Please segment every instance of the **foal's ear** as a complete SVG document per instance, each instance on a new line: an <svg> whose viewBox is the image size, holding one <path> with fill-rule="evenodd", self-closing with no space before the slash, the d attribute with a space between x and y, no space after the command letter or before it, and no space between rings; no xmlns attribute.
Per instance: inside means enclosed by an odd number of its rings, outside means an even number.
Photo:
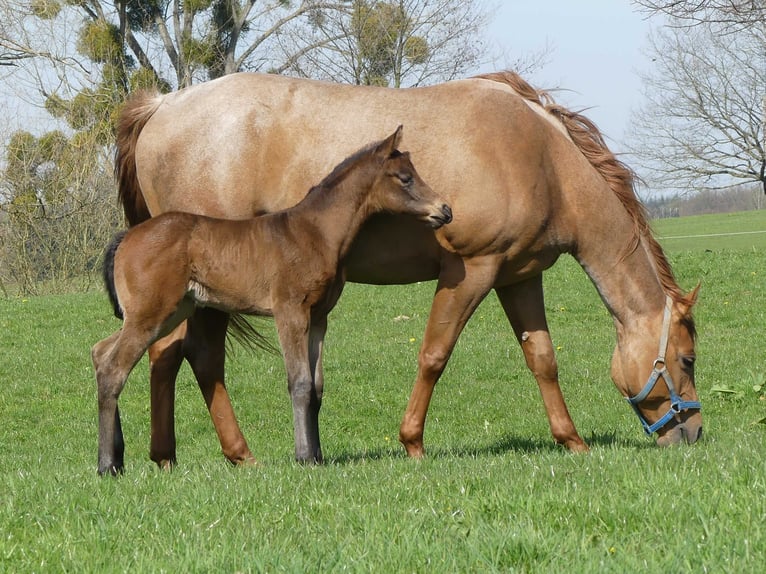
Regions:
<svg viewBox="0 0 766 574"><path fill-rule="evenodd" d="M387 156L391 155L397 148L402 138L403 126L399 125L394 133L384 140L377 148L381 151Z"/></svg>

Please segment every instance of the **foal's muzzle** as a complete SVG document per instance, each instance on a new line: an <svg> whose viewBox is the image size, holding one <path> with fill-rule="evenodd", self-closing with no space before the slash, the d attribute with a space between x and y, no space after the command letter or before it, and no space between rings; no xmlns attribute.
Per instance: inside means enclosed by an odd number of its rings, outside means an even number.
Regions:
<svg viewBox="0 0 766 574"><path fill-rule="evenodd" d="M439 214L433 214L429 216L429 222L432 228L437 229L443 225L448 224L452 221L452 211L449 205L443 204L440 209L441 213Z"/></svg>

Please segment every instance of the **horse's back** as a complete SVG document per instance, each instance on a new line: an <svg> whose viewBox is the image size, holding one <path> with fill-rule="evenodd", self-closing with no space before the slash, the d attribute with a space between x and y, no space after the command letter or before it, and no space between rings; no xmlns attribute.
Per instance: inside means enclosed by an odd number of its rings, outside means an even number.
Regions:
<svg viewBox="0 0 766 574"><path fill-rule="evenodd" d="M547 248L540 236L556 200L548 194L556 188L550 155L555 146L572 147L559 125L504 84L487 80L461 80L435 86L400 90L345 85L242 72L168 95L140 133L136 154L139 181L150 212L185 210L219 217L243 218L292 206L342 158L367 143L381 138L402 123L405 127L403 148L409 150L423 179L440 192L454 209L454 221L440 232L441 245L467 256ZM382 217L371 223L358 239L359 248L351 253L351 267L365 267L362 280L373 282L406 282L434 277L439 268L440 248L433 233L407 218Z"/></svg>

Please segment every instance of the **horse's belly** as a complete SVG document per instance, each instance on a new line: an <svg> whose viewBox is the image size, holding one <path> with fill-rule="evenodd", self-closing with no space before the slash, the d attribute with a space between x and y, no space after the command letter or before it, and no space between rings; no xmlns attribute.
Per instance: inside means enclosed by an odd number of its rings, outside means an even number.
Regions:
<svg viewBox="0 0 766 574"><path fill-rule="evenodd" d="M434 279L438 277L440 266L440 247L434 236L433 231L422 223L405 216L381 215L372 218L363 228L357 237L345 263L347 280L358 283L379 284L404 284Z"/></svg>

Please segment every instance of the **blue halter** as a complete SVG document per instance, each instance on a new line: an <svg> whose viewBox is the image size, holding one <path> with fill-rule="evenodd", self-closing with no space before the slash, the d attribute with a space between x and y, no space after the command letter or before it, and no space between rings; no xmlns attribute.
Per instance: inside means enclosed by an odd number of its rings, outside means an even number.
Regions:
<svg viewBox="0 0 766 574"><path fill-rule="evenodd" d="M653 370L647 382L641 391L633 397L626 397L642 424L647 435L651 435L665 425L677 414L688 409L701 409L701 403L697 401L684 401L678 394L670 374L666 367L665 358L669 333L672 304L672 299L667 295L663 319L663 323L658 358L654 361ZM667 413L654 423L649 424L640 411L637 405L646 399L661 377L665 383L670 393L670 408Z"/></svg>

